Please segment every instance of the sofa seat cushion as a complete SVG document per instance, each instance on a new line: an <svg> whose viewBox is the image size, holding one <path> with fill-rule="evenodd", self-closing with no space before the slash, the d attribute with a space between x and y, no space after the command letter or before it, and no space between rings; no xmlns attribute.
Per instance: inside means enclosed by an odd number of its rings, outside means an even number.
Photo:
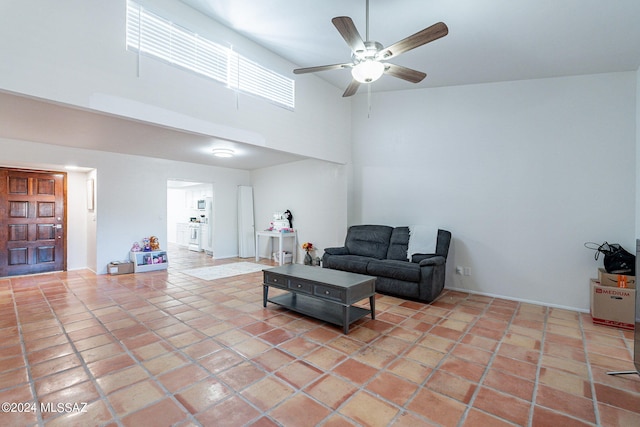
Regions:
<svg viewBox="0 0 640 427"><path fill-rule="evenodd" d="M385 277L378 276L375 283L376 292L396 296L403 298L418 299L420 298L420 283L403 281Z"/></svg>
<svg viewBox="0 0 640 427"><path fill-rule="evenodd" d="M373 258L356 255L337 255L326 257L323 261L325 268L328 268L362 274L367 274L367 266L373 259Z"/></svg>
<svg viewBox="0 0 640 427"><path fill-rule="evenodd" d="M390 260L375 260L368 263L366 274L375 276L386 277L409 282L420 282L420 265L406 261Z"/></svg>

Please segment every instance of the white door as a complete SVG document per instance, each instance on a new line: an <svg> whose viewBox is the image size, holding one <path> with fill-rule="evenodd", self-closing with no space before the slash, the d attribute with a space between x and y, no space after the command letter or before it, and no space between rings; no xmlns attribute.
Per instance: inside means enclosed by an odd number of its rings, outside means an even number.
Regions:
<svg viewBox="0 0 640 427"><path fill-rule="evenodd" d="M254 221L253 198L253 189L249 186L238 186L238 227L239 249L239 257L244 258L248 258L255 257L255 236Z"/></svg>

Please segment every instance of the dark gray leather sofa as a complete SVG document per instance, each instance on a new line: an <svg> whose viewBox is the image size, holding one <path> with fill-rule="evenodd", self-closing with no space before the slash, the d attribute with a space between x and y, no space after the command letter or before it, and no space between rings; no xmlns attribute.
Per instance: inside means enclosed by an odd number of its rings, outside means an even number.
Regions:
<svg viewBox="0 0 640 427"><path fill-rule="evenodd" d="M434 301L444 288L445 274L445 266L451 239L451 232L444 230L438 230L435 254L414 254L410 262L407 257L410 233L409 227L393 227L381 225L357 225L349 227L343 247L326 248L323 257L323 267L333 269L376 276L376 291L382 293L404 298L428 302Z"/></svg>

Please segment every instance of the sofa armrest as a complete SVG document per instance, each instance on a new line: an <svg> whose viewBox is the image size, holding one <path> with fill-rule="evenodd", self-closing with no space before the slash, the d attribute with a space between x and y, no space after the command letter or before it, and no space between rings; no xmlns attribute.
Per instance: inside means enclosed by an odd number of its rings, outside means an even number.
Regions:
<svg viewBox="0 0 640 427"><path fill-rule="evenodd" d="M416 263L418 263L425 259L435 257L433 256L438 256L435 254L413 254L411 258L411 262Z"/></svg>
<svg viewBox="0 0 640 427"><path fill-rule="evenodd" d="M434 301L442 291L444 287L445 275L445 257L437 255L420 260L419 264L421 272L420 276L419 293L419 299L428 302Z"/></svg>
<svg viewBox="0 0 640 427"><path fill-rule="evenodd" d="M445 264L445 259L443 256L435 255L427 255L427 257L420 260L419 263L420 267L443 265ZM415 257L420 255L414 255L413 259L415 260Z"/></svg>
<svg viewBox="0 0 640 427"><path fill-rule="evenodd" d="M328 248L325 248L324 251L326 255L348 255L349 253L348 249L345 247L332 247Z"/></svg>

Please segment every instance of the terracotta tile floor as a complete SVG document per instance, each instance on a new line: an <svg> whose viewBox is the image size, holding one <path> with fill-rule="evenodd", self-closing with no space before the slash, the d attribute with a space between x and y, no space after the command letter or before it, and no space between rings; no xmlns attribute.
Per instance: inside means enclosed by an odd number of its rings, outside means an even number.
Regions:
<svg viewBox="0 0 640 427"><path fill-rule="evenodd" d="M195 425L216 426L438 426L640 426L640 376L607 376L606 371L632 369L632 333L592 324L588 314L448 291L430 306L378 294L376 321L367 318L358 322L345 337L339 328L270 305L262 308L261 272L208 282L181 273L188 268L238 261L216 260L175 248L171 250L169 271L119 276L99 276L83 271L0 279L0 401L14 403L9 409L18 412L0 412L0 425L88 426L92 425L127 426Z"/></svg>

